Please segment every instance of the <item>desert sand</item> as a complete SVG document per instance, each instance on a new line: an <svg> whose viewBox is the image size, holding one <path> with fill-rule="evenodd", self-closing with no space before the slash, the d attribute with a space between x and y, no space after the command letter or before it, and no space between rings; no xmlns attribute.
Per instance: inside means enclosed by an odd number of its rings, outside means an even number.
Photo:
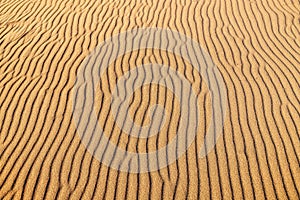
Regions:
<svg viewBox="0 0 300 200"><path fill-rule="evenodd" d="M0 0L0 199L206 199L300 199L300 28L300 3L296 0L173 0L105 0L101 1L57 0ZM136 50L117 58L107 69L97 85L94 108L98 114L98 121L111 141L121 148L131 152L144 152L153 151L166 145L171 138L175 137L178 120L180 116L179 104L174 94L164 87L153 84L147 85L136 91L132 97L129 114L140 125L151 123L148 114L149 105L162 104L171 116L167 117L160 133L149 138L136 138L123 133L120 127L115 124L109 108L109 97L118 79L131 69L146 63L158 63L167 65L181 74L190 82L198 97L199 114L197 135L195 140L184 154L171 164L156 171L141 173L129 173L112 168L102 163L89 152L82 143L73 120L72 101L77 74L84 59L103 41L117 34L134 29L150 27L174 30L193 39L208 53L218 69L226 86L227 98L226 106L227 110L223 130L213 150L204 157L198 157L199 151L203 143L211 114L211 95L201 76L191 65L178 55L156 49Z"/></svg>

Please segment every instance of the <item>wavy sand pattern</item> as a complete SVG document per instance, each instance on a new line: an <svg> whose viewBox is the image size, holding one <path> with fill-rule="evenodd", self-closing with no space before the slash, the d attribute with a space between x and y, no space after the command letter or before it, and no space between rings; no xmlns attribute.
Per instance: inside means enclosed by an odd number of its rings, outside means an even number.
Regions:
<svg viewBox="0 0 300 200"><path fill-rule="evenodd" d="M76 0L0 0L0 199L176 199L300 199L300 25L300 2L296 0L232 0L228 1L216 0L181 0L172 1L147 0L143 1L131 0L82 1ZM208 126L211 114L209 90L196 70L180 56L153 49L134 51L118 58L106 71L97 89L95 109L99 117L99 121L109 139L126 151L139 152L153 151L164 146L175 136L180 112L179 105L174 94L163 87L150 84L135 92L132 97L129 112L138 125L150 123L146 113L150 105L159 103L170 113L160 133L148 139L138 139L124 134L114 122L107 99L118 79L129 70L140 65L150 63L158 63L169 66L185 76L191 83L198 96L198 103L200 111L199 128L196 139L185 154L169 166L153 172L134 174L123 172L107 167L93 157L82 144L72 118L72 94L77 72L81 63L98 44L118 33L142 27L153 27L168 28L186 35L199 43L211 56L225 82L228 96L227 111L223 132L213 151L203 158L197 158Z"/></svg>

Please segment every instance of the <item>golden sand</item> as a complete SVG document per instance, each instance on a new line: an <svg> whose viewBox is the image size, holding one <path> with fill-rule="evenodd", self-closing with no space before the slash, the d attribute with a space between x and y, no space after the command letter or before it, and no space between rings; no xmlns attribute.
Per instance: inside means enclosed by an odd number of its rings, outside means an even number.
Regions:
<svg viewBox="0 0 300 200"><path fill-rule="evenodd" d="M232 0L228 1L216 0L162 1L156 0L117 0L91 1L67 0L0 0L0 199L166 199L299 199L300 189L300 16L300 5L298 0ZM116 80L129 70L143 63L156 63L167 64L185 76L199 95L198 104L200 108L199 130L196 139L185 154L169 166L153 172L138 174L123 172L105 166L91 155L82 144L72 117L72 94L78 70L82 62L100 42L121 32L146 27L168 28L186 35L196 41L207 51L218 68L225 82L228 96L227 111L223 133L213 150L205 158L198 158L198 152L201 147L211 114L209 107L211 103L208 89L200 75L187 63L180 56L157 50L143 50L131 52L117 59L101 79L97 92L95 110L102 108L98 123L105 127L105 133L115 144L132 152L146 152L165 146L169 139L175 137L178 119L180 115L179 104L172 93L165 88L158 86L146 86L134 93L129 114L136 117L136 124L149 123L149 118L142 120L149 106L156 103L163 104L168 112L173 111L173 117L165 122L170 126L164 126L159 134L148 139L137 139L124 134L115 125L109 110L109 102L104 96L111 93L111 89L116 85Z"/></svg>

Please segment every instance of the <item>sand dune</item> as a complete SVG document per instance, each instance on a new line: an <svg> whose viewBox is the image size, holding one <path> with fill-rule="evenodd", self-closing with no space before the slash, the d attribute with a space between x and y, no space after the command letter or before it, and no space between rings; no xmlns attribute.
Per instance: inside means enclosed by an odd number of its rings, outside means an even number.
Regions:
<svg viewBox="0 0 300 200"><path fill-rule="evenodd" d="M0 199L188 199L300 199L300 31L300 2L292 0L232 0L228 1L216 0L165 1L109 0L102 1L56 0L0 0ZM157 49L139 49L120 56L106 69L99 83L95 83L96 91L94 108L106 136L116 145L129 152L149 152L165 146L175 136L180 116L180 104L173 93L166 88L151 83L133 93L128 114L139 125L149 124L148 110L151 105L161 104L169 114L159 134L146 139L133 137L123 133L121 128L117 126L110 110L110 97L118 79L137 66L154 63L166 65L183 75L191 84L196 94L199 108L198 130L195 140L184 154L168 166L155 171L143 173L129 173L108 167L93 156L84 146L74 123L72 101L77 75L83 62L98 45L117 34L134 29L151 27L174 30L193 39L208 53L218 69L226 86L227 100L227 110L222 133L212 151L206 157L198 158L212 115L209 88L201 76L190 63L178 55Z"/></svg>

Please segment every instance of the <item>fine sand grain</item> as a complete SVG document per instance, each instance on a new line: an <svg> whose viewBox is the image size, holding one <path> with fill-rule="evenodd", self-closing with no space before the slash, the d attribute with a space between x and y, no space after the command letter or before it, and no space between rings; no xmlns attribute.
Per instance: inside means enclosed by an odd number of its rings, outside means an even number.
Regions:
<svg viewBox="0 0 300 200"><path fill-rule="evenodd" d="M0 0L0 199L178 199L300 199L300 13L300 3L296 0L121 0ZM218 68L225 83L227 92L227 110L223 131L214 149L204 158L198 157L209 124L211 100L208 88L201 76L191 65L178 55L155 49L139 50L128 53L118 58L108 67L97 87L94 106L99 116L98 121L111 141L130 152L142 152L153 151L166 145L176 134L177 125L180 115L179 103L174 94L164 87L153 84L147 85L136 91L132 97L129 115L134 118L137 124L149 124L150 120L147 116L149 105L160 103L171 116L167 118L159 134L147 139L131 137L123 133L115 123L109 109L109 96L118 79L131 69L146 63L158 63L166 65L177 71L192 83L193 88L198 95L199 117L199 127L196 139L182 156L168 166L157 171L136 174L118 171L103 164L93 157L86 149L77 133L72 114L72 97L77 74L82 62L101 42L119 33L138 28L147 27L169 28L187 36L198 42L207 51Z"/></svg>

